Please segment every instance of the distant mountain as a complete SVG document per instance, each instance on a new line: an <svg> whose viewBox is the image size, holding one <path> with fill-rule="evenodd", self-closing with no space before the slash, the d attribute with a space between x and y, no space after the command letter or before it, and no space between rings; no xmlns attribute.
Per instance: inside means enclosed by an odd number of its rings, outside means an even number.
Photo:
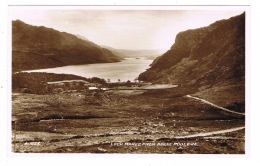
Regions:
<svg viewBox="0 0 260 166"><path fill-rule="evenodd" d="M222 101L229 97L239 102L244 100L245 92L245 13L241 14L241 15L230 18L230 19L218 21L206 27L180 32L176 37L175 42L170 49L159 58L154 61L151 68L150 68L139 76L140 80L148 81L158 83L174 83L186 86L195 86L199 88L199 95L219 102L222 97Z"/></svg>
<svg viewBox="0 0 260 166"><path fill-rule="evenodd" d="M123 59L117 56L107 49L99 46L91 41L83 40L76 36L65 32L59 32L59 31L41 26L35 26L29 25L19 20L17 20L12 22L12 65L13 71L36 69L55 67L68 65L85 64L96 63L117 62Z"/></svg>
<svg viewBox="0 0 260 166"><path fill-rule="evenodd" d="M148 59L154 59L162 54L163 54L164 51L160 49L142 50L144 49L138 50L122 49L118 49L107 46L101 46L110 50L117 55L124 58L133 58L144 57Z"/></svg>

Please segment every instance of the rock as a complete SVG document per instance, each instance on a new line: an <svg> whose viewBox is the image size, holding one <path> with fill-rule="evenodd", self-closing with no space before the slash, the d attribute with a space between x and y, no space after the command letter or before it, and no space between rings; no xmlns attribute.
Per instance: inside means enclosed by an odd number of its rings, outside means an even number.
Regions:
<svg viewBox="0 0 260 166"><path fill-rule="evenodd" d="M105 153L107 152L107 150L99 147L98 146L98 150L97 148L98 152Z"/></svg>

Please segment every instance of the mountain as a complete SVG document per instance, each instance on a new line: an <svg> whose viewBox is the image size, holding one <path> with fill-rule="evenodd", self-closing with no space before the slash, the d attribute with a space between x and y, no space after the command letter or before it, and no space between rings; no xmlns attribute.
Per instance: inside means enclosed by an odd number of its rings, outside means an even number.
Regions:
<svg viewBox="0 0 260 166"><path fill-rule="evenodd" d="M156 83L169 83L178 84L184 86L195 86L199 88L197 95L211 100L221 104L226 105L237 102L242 103L244 102L245 92L245 13L226 20L220 20L206 27L180 32L176 37L175 42L169 50L153 62L151 68L139 75L139 80L148 81ZM226 98L227 102L223 102ZM233 98L232 101L228 98Z"/></svg>
<svg viewBox="0 0 260 166"><path fill-rule="evenodd" d="M71 65L97 63L117 62L123 59L115 55L109 50L101 47L91 41L83 40L76 36L65 32L59 32L59 31L41 26L35 26L29 25L19 20L17 20L12 22L12 65L13 71L27 70L32 69L37 69Z"/></svg>
<svg viewBox="0 0 260 166"><path fill-rule="evenodd" d="M135 58L144 57L148 59L154 59L161 55L164 51L160 49L149 49L151 50L147 49L148 50L142 49L137 50L123 49L118 49L107 46L104 46L102 47L106 48L110 50L115 54L121 57L126 58Z"/></svg>
<svg viewBox="0 0 260 166"><path fill-rule="evenodd" d="M127 58L128 56L121 52L120 49L112 48L114 47L106 46L102 45L102 47L107 49L113 52L113 54L114 54L119 57L123 58Z"/></svg>

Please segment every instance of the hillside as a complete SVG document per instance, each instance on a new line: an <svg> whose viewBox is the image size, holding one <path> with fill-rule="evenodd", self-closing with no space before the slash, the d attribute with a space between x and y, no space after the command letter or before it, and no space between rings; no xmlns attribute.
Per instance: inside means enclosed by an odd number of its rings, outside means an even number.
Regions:
<svg viewBox="0 0 260 166"><path fill-rule="evenodd" d="M135 58L144 57L144 58L153 60L154 59L161 55L163 52L163 50L159 49L146 49L148 50L142 49L137 50L125 49L118 49L107 46L103 46L103 47L108 49L114 53L116 55L120 57L127 58Z"/></svg>
<svg viewBox="0 0 260 166"><path fill-rule="evenodd" d="M152 67L145 72L139 75L139 79L156 83L175 83L184 86L194 86L198 87L199 91L197 95L218 103L224 105L228 105L236 103L243 104L245 95L245 13L241 14L241 15L225 20L218 21L206 27L180 32L176 37L175 42L169 50L153 63Z"/></svg>
<svg viewBox="0 0 260 166"><path fill-rule="evenodd" d="M74 35L64 32L60 32L56 30L50 28L34 26L29 25L19 20L17 20L12 22L12 65L13 71L14 71L45 68L56 67L60 66L82 64L99 63L114 62L118 62L121 58L113 54L112 52L105 48L100 47L94 43L89 41L83 40L79 38Z"/></svg>

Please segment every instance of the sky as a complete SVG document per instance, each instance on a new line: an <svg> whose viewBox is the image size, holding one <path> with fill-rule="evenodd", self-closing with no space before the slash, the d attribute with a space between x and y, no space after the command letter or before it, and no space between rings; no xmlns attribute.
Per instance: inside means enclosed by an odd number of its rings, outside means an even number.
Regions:
<svg viewBox="0 0 260 166"><path fill-rule="evenodd" d="M9 13L11 20L16 20L18 19L28 24L39 26L44 26L64 32L66 32L83 36L94 43L120 49L130 49L134 50L141 49L157 49L168 50L174 43L176 35L180 32L185 30L198 28L206 26L218 20L225 19L238 15L245 11L239 10L157 10L123 10L85 9L81 8L76 10L74 9L64 9L44 7L40 8L17 6L13 6L9 8Z"/></svg>

